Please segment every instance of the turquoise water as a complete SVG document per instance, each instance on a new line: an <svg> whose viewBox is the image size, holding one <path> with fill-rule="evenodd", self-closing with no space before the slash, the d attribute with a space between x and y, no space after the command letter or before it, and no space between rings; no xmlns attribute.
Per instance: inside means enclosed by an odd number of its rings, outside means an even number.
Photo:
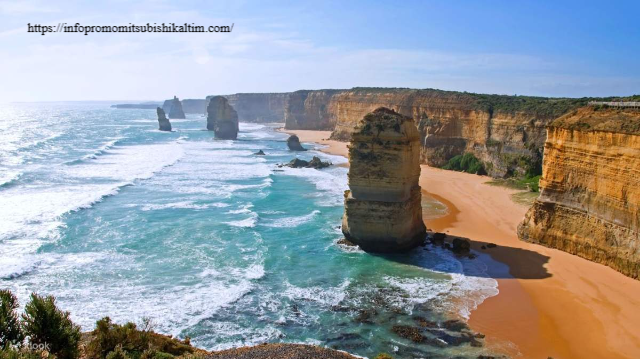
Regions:
<svg viewBox="0 0 640 359"><path fill-rule="evenodd" d="M483 275L482 261L455 258L448 252L437 247L394 256L376 256L338 245L347 168L336 166L321 170L280 168L276 166L297 156L309 160L314 154L339 165L347 160L314 150L297 154L286 150L285 136L268 125L241 123L238 141L214 140L211 132L204 131L206 120L202 115L188 115L186 120L171 120L175 132L159 132L154 110L114 109L103 103L4 104L0 109L0 287L13 289L23 305L31 291L56 296L60 304L84 330L92 330L96 320L107 315L119 323L151 317L158 331L182 337L189 336L195 345L211 350L269 342L303 342L333 347L368 357L385 351L399 358L422 357L476 357L487 349L454 344L446 337L454 332L432 331L433 342L417 344L397 336L390 330L394 324L415 325L417 316L440 323L452 319L464 320L478 303L497 292L496 281ZM424 207L442 211L442 204L433 202ZM261 148L268 156L252 155Z"/></svg>

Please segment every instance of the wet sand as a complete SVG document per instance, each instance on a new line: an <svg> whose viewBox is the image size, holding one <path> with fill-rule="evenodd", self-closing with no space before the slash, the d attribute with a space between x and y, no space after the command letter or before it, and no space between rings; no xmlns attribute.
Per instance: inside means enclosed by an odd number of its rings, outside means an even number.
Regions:
<svg viewBox="0 0 640 359"><path fill-rule="evenodd" d="M420 183L424 191L449 207L447 216L432 220L425 220L427 228L472 240L472 249L489 254L495 261L509 266L506 274L501 265L489 269L489 274L498 281L499 294L488 299L472 312L469 323L473 330L486 334L487 345L512 356L527 358L640 358L640 282L629 278L607 267L564 252L520 241L516 234L516 228L527 210L525 206L513 202L510 197L514 190L484 184L488 177L442 170L423 165ZM302 142L314 142L328 146L323 151L337 155L347 156L347 143L328 140L331 131L285 131L297 134ZM488 243L495 243L498 247L482 249Z"/></svg>

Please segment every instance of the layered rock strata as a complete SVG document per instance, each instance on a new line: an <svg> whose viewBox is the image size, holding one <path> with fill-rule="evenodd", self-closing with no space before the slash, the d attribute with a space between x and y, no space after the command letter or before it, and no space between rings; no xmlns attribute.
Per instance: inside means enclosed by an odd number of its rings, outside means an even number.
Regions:
<svg viewBox="0 0 640 359"><path fill-rule="evenodd" d="M227 99L221 96L216 96L211 98L207 107L207 129L215 132L215 138L224 139L236 139L239 129L238 117L237 113L232 106L229 105Z"/></svg>
<svg viewBox="0 0 640 359"><path fill-rule="evenodd" d="M289 150L296 151L306 151L306 150L301 144L299 139L297 135L296 136L295 134L290 136L287 140L287 145L289 149Z"/></svg>
<svg viewBox="0 0 640 359"><path fill-rule="evenodd" d="M420 135L412 119L386 108L379 108L360 119L353 132L349 150L350 166L348 176L350 190L345 191L345 211L342 223L342 230L347 240L356 244L366 251L381 252L393 252L411 249L424 241L426 229L422 219L421 200L421 190L418 182L420 174Z"/></svg>
<svg viewBox="0 0 640 359"><path fill-rule="evenodd" d="M554 121L547 129L548 134L544 149L543 175L540 181L540 195L518 228L518 234L521 239L566 251L609 266L633 278L639 278L640 272L640 110L587 107L572 112Z"/></svg>
<svg viewBox="0 0 640 359"><path fill-rule="evenodd" d="M168 117L171 119L186 119L185 114L182 108L182 105L179 99L175 96L174 97L170 102L169 105Z"/></svg>
<svg viewBox="0 0 640 359"><path fill-rule="evenodd" d="M157 113L159 126L159 130L162 131L171 131L172 129L170 121L166 118L165 113L162 108L158 107L157 108Z"/></svg>

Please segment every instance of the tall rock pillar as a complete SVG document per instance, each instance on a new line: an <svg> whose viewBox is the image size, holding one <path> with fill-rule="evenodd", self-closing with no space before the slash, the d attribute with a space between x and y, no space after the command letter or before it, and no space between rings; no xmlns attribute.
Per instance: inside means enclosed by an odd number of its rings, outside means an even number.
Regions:
<svg viewBox="0 0 640 359"><path fill-rule="evenodd" d="M346 238L366 251L379 252L391 252L407 250L419 245L424 239L426 229L422 219L421 198L421 190L419 185L420 167L420 135L412 119L382 107L366 115L356 124L349 147L350 167L348 177L350 190L345 191L345 211L342 223L342 230Z"/></svg>
<svg viewBox="0 0 640 359"><path fill-rule="evenodd" d="M207 107L207 129L215 132L215 138L226 139L236 139L239 130L238 115L234 108L228 104L228 100L224 97L220 96L215 96L211 98Z"/></svg>

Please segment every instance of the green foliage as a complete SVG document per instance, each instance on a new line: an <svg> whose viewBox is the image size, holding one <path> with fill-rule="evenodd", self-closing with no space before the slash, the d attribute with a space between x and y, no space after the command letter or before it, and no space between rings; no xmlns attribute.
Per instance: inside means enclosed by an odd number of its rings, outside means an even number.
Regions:
<svg viewBox="0 0 640 359"><path fill-rule="evenodd" d="M78 346L80 339L80 327L74 324L69 318L69 312L64 312L57 308L55 304L55 299L53 296L41 297L34 293L31 296L31 300L25 307L25 312L22 316L25 335L29 336L30 343L48 345L51 353L60 359L64 359L77 358L79 353Z"/></svg>
<svg viewBox="0 0 640 359"><path fill-rule="evenodd" d="M0 348L5 349L9 348L11 346L17 346L22 343L24 337L16 310L17 310L19 306L18 301L11 291L7 290L0 290Z"/></svg>
<svg viewBox="0 0 640 359"><path fill-rule="evenodd" d="M117 345L115 349L107 354L106 359L128 359L130 358L124 350L123 351L122 345Z"/></svg>
<svg viewBox="0 0 640 359"><path fill-rule="evenodd" d="M464 155L457 155L450 159L446 165L442 167L444 169L458 171L481 175L486 174L484 167L481 161L476 158L473 154L469 153L465 153Z"/></svg>
<svg viewBox="0 0 640 359"><path fill-rule="evenodd" d="M170 337L157 334L152 331L152 325L150 319L143 319L142 328L138 328L136 324L130 322L123 325L113 323L109 317L105 317L98 321L91 340L87 346L87 356L90 358L109 358L109 355L120 355L110 359L121 359L123 354L128 358L155 359L169 359L175 356L183 355L193 353L194 349L189 344L187 339L184 343L176 339Z"/></svg>
<svg viewBox="0 0 640 359"><path fill-rule="evenodd" d="M8 347L9 348L0 349L0 359L55 359L55 357L50 354L45 354L44 352L25 349L26 348L19 349Z"/></svg>
<svg viewBox="0 0 640 359"><path fill-rule="evenodd" d="M532 192L539 192L539 181L541 176L537 174L537 176L525 178L519 181L527 188Z"/></svg>
<svg viewBox="0 0 640 359"><path fill-rule="evenodd" d="M381 353L377 355L374 359L392 359L394 358L390 355L386 353Z"/></svg>

